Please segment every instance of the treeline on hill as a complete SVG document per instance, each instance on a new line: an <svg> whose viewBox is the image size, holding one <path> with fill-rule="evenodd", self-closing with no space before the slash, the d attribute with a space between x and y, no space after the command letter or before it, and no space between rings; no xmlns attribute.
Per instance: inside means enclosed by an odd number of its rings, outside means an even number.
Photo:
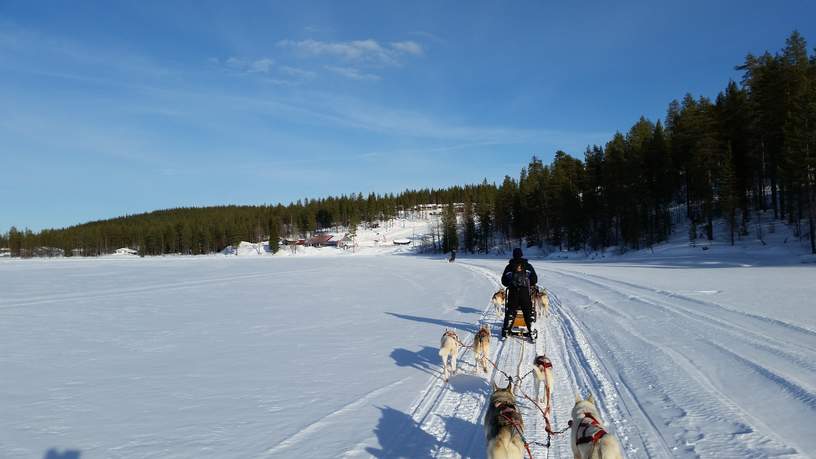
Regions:
<svg viewBox="0 0 816 459"><path fill-rule="evenodd" d="M546 245L574 249L600 249L613 246L639 248L665 240L679 219L691 221L690 238L700 231L712 240L714 218L724 218L730 229L731 241L747 231L757 211L773 210L774 218L787 220L799 237L809 236L812 251L816 254L816 183L816 54L809 55L804 37L793 31L781 52L747 56L738 68L744 72L740 85L731 81L715 99L686 95L682 100L670 102L665 120L654 122L641 117L626 133L616 133L606 145L588 147L581 161L559 150L549 166L534 157L517 179L507 176L501 185L483 184L437 190L409 190L397 195L356 195L304 201L285 206L240 206L172 209L35 233L13 229L0 237L0 247L10 247L12 255L31 254L39 247L57 247L69 254L95 255L109 252L119 247L134 247L144 254L179 253L197 254L218 251L241 240L258 241L270 238L274 251L279 235L307 234L315 230L391 218L401 209L411 209L420 204L450 203L443 214L439 248L445 251L461 247L471 251L488 251L500 239L526 240L528 245ZM453 202L462 203L463 225L458 225Z"/></svg>

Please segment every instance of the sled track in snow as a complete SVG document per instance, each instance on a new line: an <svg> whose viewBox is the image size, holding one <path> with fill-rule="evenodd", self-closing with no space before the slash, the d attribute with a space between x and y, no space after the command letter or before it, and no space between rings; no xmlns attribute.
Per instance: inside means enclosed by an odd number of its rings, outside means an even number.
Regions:
<svg viewBox="0 0 816 459"><path fill-rule="evenodd" d="M813 412L816 408L816 390L802 374L815 376L813 361L816 355L812 350L815 343L809 330L750 314L745 314L731 307L587 273L541 267L539 274L561 288L563 295L574 301L575 307L561 310L562 317L573 316L566 324L580 331L582 322L574 318L574 311L597 320L605 320L619 328L620 333L594 336L586 344L595 348L616 375L622 411L618 420L615 413L609 414L623 443L630 442L629 455L654 457L675 456L717 456L728 450L736 457L762 457L796 453L790 447L792 440L805 438L801 432L791 432L786 440L781 438L765 423L785 421L769 418L767 412L758 416L753 413L759 401L736 390L739 385L776 388L761 395L777 407L785 407L785 412ZM632 454L634 432L639 432L644 448L640 454ZM717 376L718 367L724 367L732 377L725 379L727 386ZM786 343L785 335L794 332L799 339ZM714 367L705 361L708 354L716 354ZM627 422L621 430L617 422Z"/></svg>
<svg viewBox="0 0 816 459"><path fill-rule="evenodd" d="M565 307L552 301L548 317L542 317L535 323L540 336L535 345L519 338L497 341L502 318L496 316L494 307L488 302L478 323L491 326L491 358L501 370L513 376L522 376L531 371L534 357L545 353L553 362L553 383L551 421L553 431L565 428L570 417L576 393L584 396L593 393L606 424L617 434L628 457L668 457L672 455L669 446L665 443L626 387L613 379L603 365L582 327ZM498 370L490 367L486 377L475 365L473 352L466 350L459 354L457 372L446 384L439 375L433 377L409 410L411 421L400 430L398 444L407 445L409 449L393 452L395 457L485 458L483 419L492 380L503 387L508 381ZM547 443L546 423L537 407L518 394L519 404L525 424L525 435L530 442ZM550 449L534 443L531 448L534 458L572 458L568 431L562 435L552 437ZM491 269L474 264L457 262L457 266L479 273L500 287L500 277ZM535 399L534 377L530 374L523 379L519 389ZM472 335L460 336L465 344L472 343ZM557 295L557 289L547 288Z"/></svg>

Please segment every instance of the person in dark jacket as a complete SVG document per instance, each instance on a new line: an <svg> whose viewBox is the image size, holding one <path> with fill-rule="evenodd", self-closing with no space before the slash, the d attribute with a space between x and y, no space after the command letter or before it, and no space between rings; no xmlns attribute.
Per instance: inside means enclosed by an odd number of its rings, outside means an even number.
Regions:
<svg viewBox="0 0 816 459"><path fill-rule="evenodd" d="M531 333L532 329L532 310L531 287L537 284L537 275L534 269L527 259L523 258L523 254L521 248L515 248L513 251L513 257L509 262L502 275L502 284L508 288L508 293L507 306L505 310L505 316L502 331L503 339L508 334L512 326L513 319L515 318L517 310L521 310L528 327L528 332L524 335L532 339Z"/></svg>

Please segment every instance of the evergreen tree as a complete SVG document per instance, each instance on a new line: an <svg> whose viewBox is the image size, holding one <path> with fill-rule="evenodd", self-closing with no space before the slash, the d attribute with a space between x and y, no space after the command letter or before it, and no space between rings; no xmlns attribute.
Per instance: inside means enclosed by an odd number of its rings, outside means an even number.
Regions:
<svg viewBox="0 0 816 459"><path fill-rule="evenodd" d="M472 254L475 250L477 245L477 232L472 203L469 196L465 198L464 207L464 211L463 215L464 221L464 249Z"/></svg>
<svg viewBox="0 0 816 459"><path fill-rule="evenodd" d="M442 218L442 248L443 254L458 249L459 244L458 240L456 215L453 203L449 203L444 210Z"/></svg>
<svg viewBox="0 0 816 459"><path fill-rule="evenodd" d="M279 231L280 225L279 221L276 219L272 219L269 226L269 249L272 254L277 253L280 247L280 235Z"/></svg>

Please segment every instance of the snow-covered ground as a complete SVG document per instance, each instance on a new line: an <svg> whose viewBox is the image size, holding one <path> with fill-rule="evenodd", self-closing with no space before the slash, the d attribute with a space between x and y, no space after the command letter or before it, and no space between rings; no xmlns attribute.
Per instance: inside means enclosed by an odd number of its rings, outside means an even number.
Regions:
<svg viewBox="0 0 816 459"><path fill-rule="evenodd" d="M496 334L498 320L488 303L505 260L460 257L453 265L436 258L401 255L342 257L181 257L35 260L0 261L0 456L14 458L43 457L49 449L78 451L82 458L181 457L484 457L483 412L489 380L476 372L470 352L461 353L460 372L446 384L439 377L438 339L446 327L457 329L467 343L480 323L489 323ZM545 353L554 361L554 428L564 428L576 393L594 393L609 429L620 437L627 457L807 457L816 450L811 419L816 408L816 266L790 258L712 250L622 258L613 262L532 260L541 281L559 300L550 317L537 323L541 337L535 345L514 338L493 346L492 357L508 374L526 374L536 354ZM530 441L546 442L544 423L535 406L520 400ZM571 457L567 435L553 438L550 450L533 444L533 457ZM532 381L527 376L521 389L533 394ZM493 369L488 377L504 381Z"/></svg>

